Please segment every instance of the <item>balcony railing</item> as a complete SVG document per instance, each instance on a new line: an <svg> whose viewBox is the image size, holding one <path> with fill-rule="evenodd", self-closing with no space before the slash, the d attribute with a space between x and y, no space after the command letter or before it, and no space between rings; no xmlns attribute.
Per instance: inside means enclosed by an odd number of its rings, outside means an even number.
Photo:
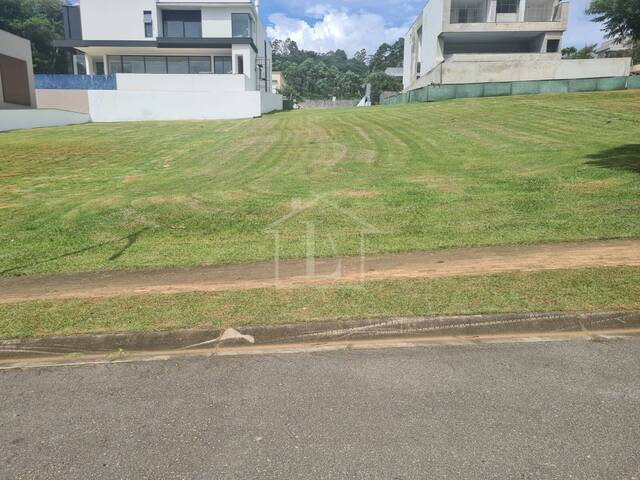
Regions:
<svg viewBox="0 0 640 480"><path fill-rule="evenodd" d="M450 11L450 23L454 24L465 23L492 23L515 22L557 22L562 20L562 4L556 5L550 2L542 4L527 4L525 8L524 19L520 21L520 13L515 11L513 15L506 16L492 11L490 16L487 13L487 8L477 4L470 6L461 6L457 7L453 6Z"/></svg>
<svg viewBox="0 0 640 480"><path fill-rule="evenodd" d="M546 4L542 5L527 5L525 9L524 22L547 22L554 21L554 14L556 9L553 4Z"/></svg>
<svg viewBox="0 0 640 480"><path fill-rule="evenodd" d="M462 7L460 8L451 8L450 23L485 23L487 20L486 8Z"/></svg>

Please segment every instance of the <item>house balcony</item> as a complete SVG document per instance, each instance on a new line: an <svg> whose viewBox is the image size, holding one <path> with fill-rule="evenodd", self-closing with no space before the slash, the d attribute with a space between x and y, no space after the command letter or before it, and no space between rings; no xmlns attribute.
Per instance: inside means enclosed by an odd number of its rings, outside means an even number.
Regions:
<svg viewBox="0 0 640 480"><path fill-rule="evenodd" d="M450 0L449 16L448 21L445 17L445 31L503 31L507 30L522 31L535 30L539 31L552 30L566 30L568 15L568 3L555 0Z"/></svg>

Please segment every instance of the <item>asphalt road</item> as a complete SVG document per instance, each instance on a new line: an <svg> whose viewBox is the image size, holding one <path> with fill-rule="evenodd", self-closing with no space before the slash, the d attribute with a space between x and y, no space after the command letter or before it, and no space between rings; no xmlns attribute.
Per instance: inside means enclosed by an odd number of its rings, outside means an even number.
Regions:
<svg viewBox="0 0 640 480"><path fill-rule="evenodd" d="M448 478L527 478L640 479L640 339L483 345L240 357L196 358L146 363L55 368L0 372L0 478L86 479L343 478L425 479Z"/></svg>

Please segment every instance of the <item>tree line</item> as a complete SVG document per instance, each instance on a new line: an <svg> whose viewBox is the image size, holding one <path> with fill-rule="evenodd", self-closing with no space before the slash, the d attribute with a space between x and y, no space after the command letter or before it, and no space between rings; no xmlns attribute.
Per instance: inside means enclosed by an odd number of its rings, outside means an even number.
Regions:
<svg viewBox="0 0 640 480"><path fill-rule="evenodd" d="M400 39L392 44L383 43L371 57L362 49L349 58L345 51L340 49L324 53L300 49L294 40L272 40L273 52L273 70L282 72L287 84L281 93L288 98L296 100L328 98L334 96L340 99L360 98L364 93L366 83L371 83L373 92L389 90L398 91L402 89L402 81L384 73L387 68L401 66L403 58L404 40Z"/></svg>

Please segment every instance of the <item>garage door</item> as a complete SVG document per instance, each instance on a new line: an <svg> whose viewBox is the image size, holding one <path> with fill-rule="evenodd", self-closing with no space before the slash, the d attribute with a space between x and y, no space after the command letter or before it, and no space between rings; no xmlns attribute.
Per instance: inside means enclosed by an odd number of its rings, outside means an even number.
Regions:
<svg viewBox="0 0 640 480"><path fill-rule="evenodd" d="M29 76L26 62L22 60L0 54L0 73L4 103L11 103L21 105L30 106Z"/></svg>

